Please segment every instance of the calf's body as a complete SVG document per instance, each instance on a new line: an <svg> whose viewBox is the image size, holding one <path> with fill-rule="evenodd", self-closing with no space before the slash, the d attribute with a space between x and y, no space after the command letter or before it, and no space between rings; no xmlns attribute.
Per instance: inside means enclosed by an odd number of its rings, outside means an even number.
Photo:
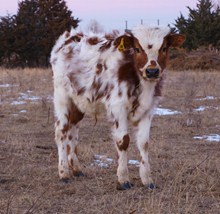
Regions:
<svg viewBox="0 0 220 214"><path fill-rule="evenodd" d="M52 51L51 56L51 61L54 78L54 99L55 115L57 119L55 126L55 138L58 148L59 161L58 166L59 175L62 180L70 179L71 173L76 176L83 175L82 170L77 155L77 146L79 142L79 138L78 134L81 120L83 119L85 113L90 113L96 110L96 105L100 102L104 104L109 118L113 122L112 131L112 137L119 156L117 173L118 179L118 189L126 189L131 187L129 177L127 163L128 162L127 151L130 141L128 130L128 121L131 121L134 126L136 144L140 152L141 161L139 170L141 179L143 184L153 188L148 157L148 148L150 128L152 118L155 106L158 104L161 93L161 82L167 59L168 49L171 46L179 46L183 39L175 35L171 35L169 28L159 29L149 28L141 26L132 30L132 33L120 35L117 31L107 35L103 34L82 33L72 30L70 33L66 32L59 38ZM176 42L178 37L179 42Z"/></svg>

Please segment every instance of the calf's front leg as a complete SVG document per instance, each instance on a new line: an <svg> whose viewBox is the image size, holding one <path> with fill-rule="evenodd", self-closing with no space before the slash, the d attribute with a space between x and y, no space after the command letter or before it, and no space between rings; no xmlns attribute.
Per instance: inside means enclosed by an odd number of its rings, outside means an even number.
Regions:
<svg viewBox="0 0 220 214"><path fill-rule="evenodd" d="M113 138L118 154L118 165L117 172L118 182L117 189L120 190L125 190L131 188L131 184L129 180L129 176L127 163L128 161L127 154L127 150L129 145L130 139L128 134L127 125L127 114L126 109L122 107L120 108L118 108L118 105L114 110L114 107L112 113L115 123L112 130Z"/></svg>
<svg viewBox="0 0 220 214"><path fill-rule="evenodd" d="M151 125L152 115L145 115L139 122L136 134L136 140L137 146L139 150L141 158L140 166L139 171L140 177L143 184L144 185L151 189L153 189L155 188L155 184L153 182L151 177L151 173L148 155L149 136L150 132L150 127Z"/></svg>

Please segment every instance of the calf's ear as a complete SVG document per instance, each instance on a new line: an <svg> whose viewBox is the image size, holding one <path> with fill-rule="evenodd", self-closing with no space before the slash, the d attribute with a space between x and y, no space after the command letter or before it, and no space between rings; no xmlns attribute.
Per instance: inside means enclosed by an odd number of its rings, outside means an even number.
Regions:
<svg viewBox="0 0 220 214"><path fill-rule="evenodd" d="M169 38L171 46L172 47L176 48L181 46L184 42L186 39L185 35L179 34L172 34L168 36L171 38Z"/></svg>
<svg viewBox="0 0 220 214"><path fill-rule="evenodd" d="M132 36L124 35L119 37L115 40L114 44L120 52L122 52L129 49L134 46L134 38Z"/></svg>

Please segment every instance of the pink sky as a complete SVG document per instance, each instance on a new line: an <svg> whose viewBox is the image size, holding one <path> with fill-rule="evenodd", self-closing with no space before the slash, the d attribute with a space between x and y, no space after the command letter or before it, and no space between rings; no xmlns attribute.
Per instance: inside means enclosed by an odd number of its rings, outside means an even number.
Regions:
<svg viewBox="0 0 220 214"><path fill-rule="evenodd" d="M158 18L160 25L165 25L174 23L176 18L180 16L180 12L186 17L188 17L188 9L185 7L195 8L198 0L66 0L68 8L73 12L72 15L76 18L82 19L81 25L82 27L87 26L90 20L96 20L102 24L106 29L119 28L124 28L126 19L128 22L128 27L132 27L140 23L142 19L145 24L152 24L156 25ZM12 15L17 13L17 7L19 0L1 0L0 12L0 16L4 16L8 13Z"/></svg>

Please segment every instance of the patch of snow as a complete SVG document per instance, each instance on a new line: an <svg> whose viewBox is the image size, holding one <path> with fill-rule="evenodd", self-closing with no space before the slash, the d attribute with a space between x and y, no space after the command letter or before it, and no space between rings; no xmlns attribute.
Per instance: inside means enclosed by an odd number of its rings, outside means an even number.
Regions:
<svg viewBox="0 0 220 214"><path fill-rule="evenodd" d="M205 100L214 100L216 98L213 96L207 96L203 98L197 98L196 100L204 101Z"/></svg>
<svg viewBox="0 0 220 214"><path fill-rule="evenodd" d="M181 112L173 110L162 108L159 107L155 109L155 114L161 116L168 115L172 115L181 114Z"/></svg>
<svg viewBox="0 0 220 214"><path fill-rule="evenodd" d="M206 106L200 106L197 108L193 110L199 112L200 112L204 111L208 109L213 109L218 110L219 108L218 107Z"/></svg>
<svg viewBox="0 0 220 214"><path fill-rule="evenodd" d="M92 164L92 165L96 164L94 165L97 165L103 168L108 168L109 166L109 165L113 163L113 159L111 158L106 157L108 156L102 155L95 155L94 157L95 161L94 159L94 164Z"/></svg>
<svg viewBox="0 0 220 214"><path fill-rule="evenodd" d="M19 113L27 113L27 110L20 110Z"/></svg>
<svg viewBox="0 0 220 214"><path fill-rule="evenodd" d="M212 142L220 142L220 135L216 134L210 134L210 135L196 136L195 135L194 139L204 140Z"/></svg>
<svg viewBox="0 0 220 214"><path fill-rule="evenodd" d="M129 159L128 164L133 165L135 165L139 167L140 166L140 162L137 160L130 160Z"/></svg>
<svg viewBox="0 0 220 214"><path fill-rule="evenodd" d="M17 100L13 101L12 100L11 105L21 105L27 103L24 101L15 101Z"/></svg>
<svg viewBox="0 0 220 214"><path fill-rule="evenodd" d="M35 96L31 96L27 94L23 93L20 93L21 97L20 95L20 99L28 100L33 101L40 100L40 97Z"/></svg>
<svg viewBox="0 0 220 214"><path fill-rule="evenodd" d="M108 157L105 155L94 155L94 162L91 164L92 166L97 165L100 167L104 168L108 168L110 164L111 164L115 161L113 159ZM130 160L129 159L128 164L137 166L138 167L140 166L140 162L137 160Z"/></svg>
<svg viewBox="0 0 220 214"><path fill-rule="evenodd" d="M205 110L209 107L201 106L197 107L199 108L194 109L194 111L200 112Z"/></svg>
<svg viewBox="0 0 220 214"><path fill-rule="evenodd" d="M8 84L0 84L0 88L5 88L14 87L18 87L18 85Z"/></svg>

